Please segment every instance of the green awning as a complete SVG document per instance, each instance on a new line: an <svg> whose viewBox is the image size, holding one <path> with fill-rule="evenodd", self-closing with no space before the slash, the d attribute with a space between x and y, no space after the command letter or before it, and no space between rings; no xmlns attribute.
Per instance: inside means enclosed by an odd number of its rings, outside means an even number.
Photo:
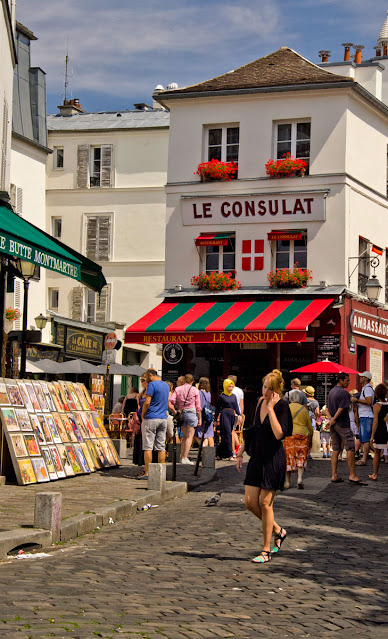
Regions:
<svg viewBox="0 0 388 639"><path fill-rule="evenodd" d="M0 209L0 252L15 258L19 258L79 281L86 286L100 293L106 282L100 266L14 213L10 206L2 205Z"/></svg>

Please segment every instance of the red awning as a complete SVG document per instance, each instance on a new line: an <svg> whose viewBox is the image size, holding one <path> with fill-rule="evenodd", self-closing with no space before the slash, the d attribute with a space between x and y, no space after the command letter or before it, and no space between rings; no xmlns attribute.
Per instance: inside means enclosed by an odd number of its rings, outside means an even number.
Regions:
<svg viewBox="0 0 388 639"><path fill-rule="evenodd" d="M308 326L333 302L333 298L299 299L291 298L272 301L241 300L237 301L207 301L163 302L127 329L125 333L125 343L233 343L256 342L296 342L305 341Z"/></svg>
<svg viewBox="0 0 388 639"><path fill-rule="evenodd" d="M298 240L302 239L304 233L300 232L275 231L277 232L269 232L268 235L268 240Z"/></svg>
<svg viewBox="0 0 388 639"><path fill-rule="evenodd" d="M196 246L227 246L230 237L232 237L235 233L201 233L195 240Z"/></svg>

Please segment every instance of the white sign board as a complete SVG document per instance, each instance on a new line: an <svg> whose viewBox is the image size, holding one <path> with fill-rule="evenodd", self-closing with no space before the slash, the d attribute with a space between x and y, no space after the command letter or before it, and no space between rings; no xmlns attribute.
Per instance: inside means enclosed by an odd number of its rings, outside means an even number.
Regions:
<svg viewBox="0 0 388 639"><path fill-rule="evenodd" d="M298 193L263 194L223 196L195 197L183 196L181 201L183 225L192 225L197 226L221 224L268 223L280 222L285 225L289 222L325 221L325 192L312 192Z"/></svg>
<svg viewBox="0 0 388 639"><path fill-rule="evenodd" d="M370 348L370 371L372 375L372 384L374 388L379 384L383 382L383 351L374 348Z"/></svg>
<svg viewBox="0 0 388 639"><path fill-rule="evenodd" d="M105 364L112 364L116 362L116 357L117 351L112 349L110 350L104 350L102 354L102 363Z"/></svg>

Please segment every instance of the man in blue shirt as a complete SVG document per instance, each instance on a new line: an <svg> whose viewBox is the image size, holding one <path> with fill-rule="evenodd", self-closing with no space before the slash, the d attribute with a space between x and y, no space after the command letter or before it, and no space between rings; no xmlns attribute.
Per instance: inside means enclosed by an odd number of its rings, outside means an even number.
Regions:
<svg viewBox="0 0 388 639"><path fill-rule="evenodd" d="M158 451L158 463L164 463L166 454L165 449L167 425L167 419L169 392L169 387L166 382L162 381L155 369L148 369L144 375L148 383L146 398L143 405L142 412L142 446L144 453L144 459L145 465L144 474L138 478L148 479L148 469L149 465L152 461L152 450Z"/></svg>

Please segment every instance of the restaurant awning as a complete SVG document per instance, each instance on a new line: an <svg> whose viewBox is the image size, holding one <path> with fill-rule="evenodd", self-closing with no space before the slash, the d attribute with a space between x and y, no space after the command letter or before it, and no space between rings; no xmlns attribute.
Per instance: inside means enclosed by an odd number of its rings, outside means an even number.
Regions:
<svg viewBox="0 0 388 639"><path fill-rule="evenodd" d="M220 233L212 233L201 233L195 240L196 246L227 246L230 237L234 236L234 233L226 233L228 232Z"/></svg>
<svg viewBox="0 0 388 639"><path fill-rule="evenodd" d="M199 302L192 301L178 302L163 302L125 330L125 343L236 343L259 342L296 342L305 341L308 326L315 319L333 302L335 298L309 298L299 299L282 297L274 301L213 301Z"/></svg>
<svg viewBox="0 0 388 639"><path fill-rule="evenodd" d="M11 208L3 204L0 208L0 252L16 259L20 259L31 262L37 265L79 281L90 288L99 292L106 283L100 266L48 234L26 220L15 214Z"/></svg>

